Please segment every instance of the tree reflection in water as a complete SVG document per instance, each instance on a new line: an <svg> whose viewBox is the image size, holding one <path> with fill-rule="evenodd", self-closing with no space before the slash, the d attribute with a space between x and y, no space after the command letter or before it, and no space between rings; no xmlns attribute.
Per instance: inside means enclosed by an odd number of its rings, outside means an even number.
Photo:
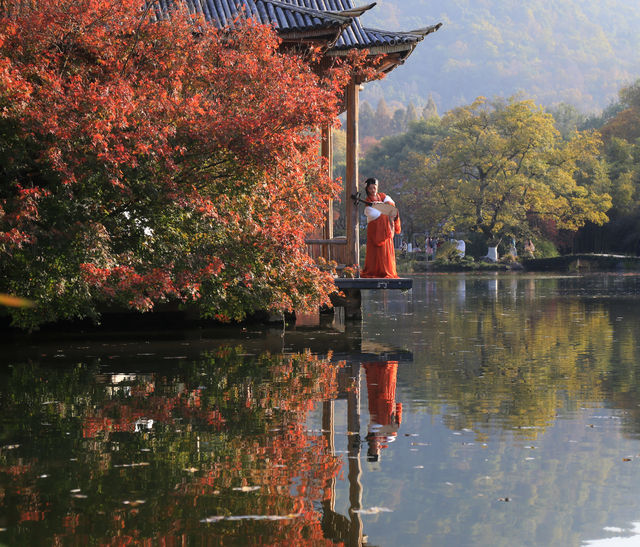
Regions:
<svg viewBox="0 0 640 547"><path fill-rule="evenodd" d="M587 538L603 537L605 527L628 527L638 519L639 399L640 278L494 278L447 276L416 281L411 297L367 296L358 334L293 331L284 339L278 334L273 355L249 356L246 348L192 349L166 367L162 352L143 366L137 358L108 373L108 357L90 360L85 349L64 367L58 358L45 367L41 358L14 360L0 372L0 542L11 545L60 543L131 544L155 543L364 545L369 535L375 545L579 545ZM324 356L330 347L341 353L321 359L311 353L294 353L294 336ZM401 339L403 350L388 349ZM376 455L380 463L366 463Z"/></svg>
<svg viewBox="0 0 640 547"><path fill-rule="evenodd" d="M308 353L284 357L267 355L256 358L243 357L241 348L227 348L203 354L198 360L180 362L175 369L145 374L105 374L98 365L80 364L64 371L23 362L5 370L0 395L0 410L4 423L0 456L0 505L2 541L11 544L93 543L119 545L149 543L246 544L248 537L253 544L331 545L332 541L324 539L319 504L331 494L327 488L340 470L340 460L330 452L322 433L310 431L305 425L307 414L321 401L335 397L337 367Z"/></svg>

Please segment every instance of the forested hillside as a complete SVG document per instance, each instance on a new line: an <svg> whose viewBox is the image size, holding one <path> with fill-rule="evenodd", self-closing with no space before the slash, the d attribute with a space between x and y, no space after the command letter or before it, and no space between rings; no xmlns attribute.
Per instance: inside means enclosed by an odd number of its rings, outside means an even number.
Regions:
<svg viewBox="0 0 640 547"><path fill-rule="evenodd" d="M598 111L615 99L619 88L636 80L640 73L640 7L635 0L476 0L379 0L376 7L361 17L365 26L395 30L409 30L440 22L444 24L438 32L426 38L403 66L395 70L384 81L367 84L362 97L375 106L383 95L390 105L396 101L405 105L412 100L417 107L424 106L431 92L440 113L470 102L477 96L510 96L519 92L548 107L562 102L569 103L586 112Z"/></svg>

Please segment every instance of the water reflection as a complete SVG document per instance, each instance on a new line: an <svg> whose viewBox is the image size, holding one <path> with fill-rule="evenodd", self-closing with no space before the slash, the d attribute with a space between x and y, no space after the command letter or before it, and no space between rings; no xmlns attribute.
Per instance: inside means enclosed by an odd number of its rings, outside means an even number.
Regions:
<svg viewBox="0 0 640 547"><path fill-rule="evenodd" d="M200 543L244 543L246 538L261 538L255 543L312 542L323 538L315 503L325 498L325 485L340 469L340 460L328 450L322 433L305 428L305 417L316 402L336 396L336 368L308 354L283 357L266 355L248 359L241 348L226 348L204 353L196 360L179 360L174 367L149 374L102 372L99 366L78 365L70 369L51 369L27 362L17 363L4 372L1 403L2 427L0 454L2 541L12 545L27 544L73 543L84 537L87 543L125 543L186 541Z"/></svg>
<svg viewBox="0 0 640 547"><path fill-rule="evenodd" d="M398 362L392 361L381 361L377 362L367 362L363 365L366 375L369 415L369 424L366 438L368 443L367 461L379 461L381 449L387 448L388 444L396 440L397 434L402 418L402 403L396 403L396 383Z"/></svg>
<svg viewBox="0 0 640 547"><path fill-rule="evenodd" d="M200 331L177 339L141 339L59 342L7 348L0 374L0 543L9 545L67 543L121 544L166 543L241 545L578 545L617 536L632 536L640 515L640 473L640 388L639 384L640 282L636 276L418 276L410 293L365 293L362 323L312 318L292 330L236 331L236 341Z"/></svg>

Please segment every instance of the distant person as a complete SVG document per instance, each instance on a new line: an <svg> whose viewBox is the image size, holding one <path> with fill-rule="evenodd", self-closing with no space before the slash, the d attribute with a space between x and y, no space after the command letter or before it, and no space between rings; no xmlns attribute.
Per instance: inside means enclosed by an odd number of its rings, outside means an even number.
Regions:
<svg viewBox="0 0 640 547"><path fill-rule="evenodd" d="M534 258L535 248L535 246L531 240L532 239L528 239L525 241L524 250L524 254L526 258Z"/></svg>
<svg viewBox="0 0 640 547"><path fill-rule="evenodd" d="M517 253L516 242L514 238L512 236L509 249L509 253L514 260L517 259Z"/></svg>
<svg viewBox="0 0 640 547"><path fill-rule="evenodd" d="M378 179L370 178L365 181L366 200L367 204L364 210L367 220L367 236L365 264L360 277L367 278L398 278L393 240L394 233L401 233L401 226L399 216L395 204L391 198L378 190ZM385 208L389 210L389 205L394 206L388 215L382 212ZM378 207L386 203L387 207Z"/></svg>
<svg viewBox="0 0 640 547"><path fill-rule="evenodd" d="M433 245L432 241L430 237L427 237L425 243L426 260L428 261L432 259L433 257L433 249L432 245Z"/></svg>

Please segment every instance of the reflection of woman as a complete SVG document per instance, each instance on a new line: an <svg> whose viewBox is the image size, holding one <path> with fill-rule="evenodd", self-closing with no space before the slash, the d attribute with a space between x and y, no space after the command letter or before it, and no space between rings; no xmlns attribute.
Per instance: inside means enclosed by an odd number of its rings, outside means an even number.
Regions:
<svg viewBox="0 0 640 547"><path fill-rule="evenodd" d="M368 461L378 461L380 449L386 447L388 442L394 441L402 419L402 404L395 401L396 389L397 361L383 361L379 362L364 363L366 375L370 418L370 430L366 438L369 442Z"/></svg>
<svg viewBox="0 0 640 547"><path fill-rule="evenodd" d="M397 278L393 237L394 233L400 233L401 227L399 216L396 214L395 218L391 218L373 207L367 205L364 211L367 218L367 235L365 264L360 277L369 278ZM384 203L395 204L391 198L383 193L378 192L378 181L374 178L370 178L365 181L366 201L371 204Z"/></svg>

